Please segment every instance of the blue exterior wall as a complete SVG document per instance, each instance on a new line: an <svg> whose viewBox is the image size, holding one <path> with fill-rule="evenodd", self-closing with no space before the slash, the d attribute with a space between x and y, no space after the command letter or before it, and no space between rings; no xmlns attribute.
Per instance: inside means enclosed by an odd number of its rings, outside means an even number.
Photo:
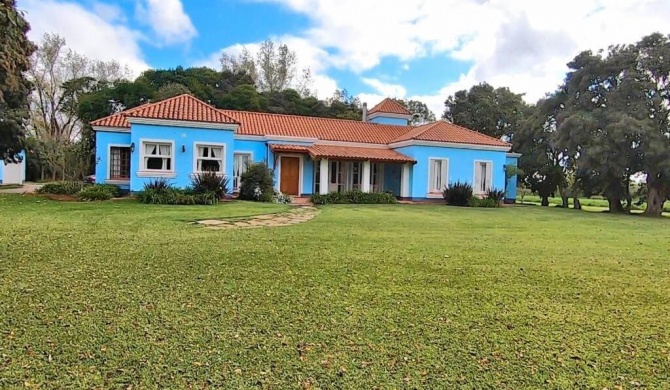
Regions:
<svg viewBox="0 0 670 390"><path fill-rule="evenodd" d="M492 180L494 189L505 189L505 181L504 166L506 162L506 151L494 151L427 146L410 146L394 149L413 158L418 162L413 166L410 181L410 197L415 198L426 198L428 193L429 167L429 158L449 158L448 173L448 182L464 181L472 184L474 179L474 161L479 160L492 162Z"/></svg>
<svg viewBox="0 0 670 390"><path fill-rule="evenodd" d="M135 145L135 150L131 156L131 170L130 191L141 191L144 185L154 178L138 176L138 171L142 166L140 160L142 144L141 140L174 141L174 157L173 164L174 176L167 179L176 187L186 187L190 185L193 171L195 152L193 143L208 143L225 144L225 175L232 177L233 170L234 130L202 129L188 127L162 126L139 124L133 124L131 130L131 140ZM181 151L183 146L186 151Z"/></svg>
<svg viewBox="0 0 670 390"><path fill-rule="evenodd" d="M379 116L372 119L367 120L372 123L385 124L404 126L408 126L408 120L404 119L389 117Z"/></svg>
<svg viewBox="0 0 670 390"><path fill-rule="evenodd" d="M516 199L517 191L517 183L518 179L517 175L515 175L508 179L506 185L506 199L512 202ZM506 165L518 166L518 157L514 157L506 156Z"/></svg>
<svg viewBox="0 0 670 390"><path fill-rule="evenodd" d="M96 133L96 158L95 175L97 183L105 183L109 178L109 170L108 166L109 160L109 145L124 145L129 146L131 143L131 133L110 132L98 131ZM131 158L131 176L138 165L134 165ZM120 185L121 188L125 190L129 190L130 185Z"/></svg>

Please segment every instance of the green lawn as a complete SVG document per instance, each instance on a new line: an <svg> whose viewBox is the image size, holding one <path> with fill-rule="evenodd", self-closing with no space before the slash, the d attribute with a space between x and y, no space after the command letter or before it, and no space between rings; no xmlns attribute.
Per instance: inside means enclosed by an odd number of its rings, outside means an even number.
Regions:
<svg viewBox="0 0 670 390"><path fill-rule="evenodd" d="M465 209L443 206L328 206L313 221L289 227L220 231L187 224L194 219L240 216L284 211L286 206L232 203L215 206L147 206L125 201L102 203L62 203L9 195L0 197L0 388L40 385L44 388L240 388L269 389L302 388L563 389L670 388L670 221L538 207L513 207L498 209Z"/></svg>

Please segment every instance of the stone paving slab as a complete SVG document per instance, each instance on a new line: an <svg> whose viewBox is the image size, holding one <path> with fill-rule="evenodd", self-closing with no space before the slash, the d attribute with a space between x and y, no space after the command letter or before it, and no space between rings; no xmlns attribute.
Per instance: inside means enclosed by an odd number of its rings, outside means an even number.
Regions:
<svg viewBox="0 0 670 390"><path fill-rule="evenodd" d="M214 219L200 220L193 224L202 225L210 229L222 230L233 229L242 229L266 227L271 227L288 226L300 223L306 222L312 219L319 213L318 209L312 206L298 206L287 212L283 213L259 215L246 218Z"/></svg>

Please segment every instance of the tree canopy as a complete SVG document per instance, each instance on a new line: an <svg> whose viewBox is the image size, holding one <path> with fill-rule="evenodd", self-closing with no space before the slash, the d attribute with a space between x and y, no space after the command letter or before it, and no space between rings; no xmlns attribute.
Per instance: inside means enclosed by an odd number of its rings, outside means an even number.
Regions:
<svg viewBox="0 0 670 390"><path fill-rule="evenodd" d="M18 154L25 144L25 126L28 116L28 99L31 89L30 83L25 76L25 72L30 68L30 57L35 50L34 44L28 40L26 35L30 28L22 13L18 11L14 0L0 0L0 60L0 158L6 162L16 162Z"/></svg>

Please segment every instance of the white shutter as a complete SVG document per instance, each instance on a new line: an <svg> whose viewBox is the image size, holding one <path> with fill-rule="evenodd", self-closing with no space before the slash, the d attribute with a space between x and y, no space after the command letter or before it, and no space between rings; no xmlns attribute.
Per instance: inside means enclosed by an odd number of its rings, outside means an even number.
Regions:
<svg viewBox="0 0 670 390"><path fill-rule="evenodd" d="M486 186L485 190L487 191L491 189L492 189L493 185L492 176L492 162L491 164L490 162L486 164Z"/></svg>
<svg viewBox="0 0 670 390"><path fill-rule="evenodd" d="M441 166L442 170L442 179L441 188L438 188L439 191L443 191L445 187L449 186L448 179L448 167L449 163L448 160L442 160Z"/></svg>
<svg viewBox="0 0 670 390"><path fill-rule="evenodd" d="M475 162L474 169L474 181L473 186L476 193L482 192L481 191L482 184L481 169L481 163L479 162Z"/></svg>
<svg viewBox="0 0 670 390"><path fill-rule="evenodd" d="M435 168L436 162L436 160L429 160L429 192L434 192L435 188L436 176Z"/></svg>

